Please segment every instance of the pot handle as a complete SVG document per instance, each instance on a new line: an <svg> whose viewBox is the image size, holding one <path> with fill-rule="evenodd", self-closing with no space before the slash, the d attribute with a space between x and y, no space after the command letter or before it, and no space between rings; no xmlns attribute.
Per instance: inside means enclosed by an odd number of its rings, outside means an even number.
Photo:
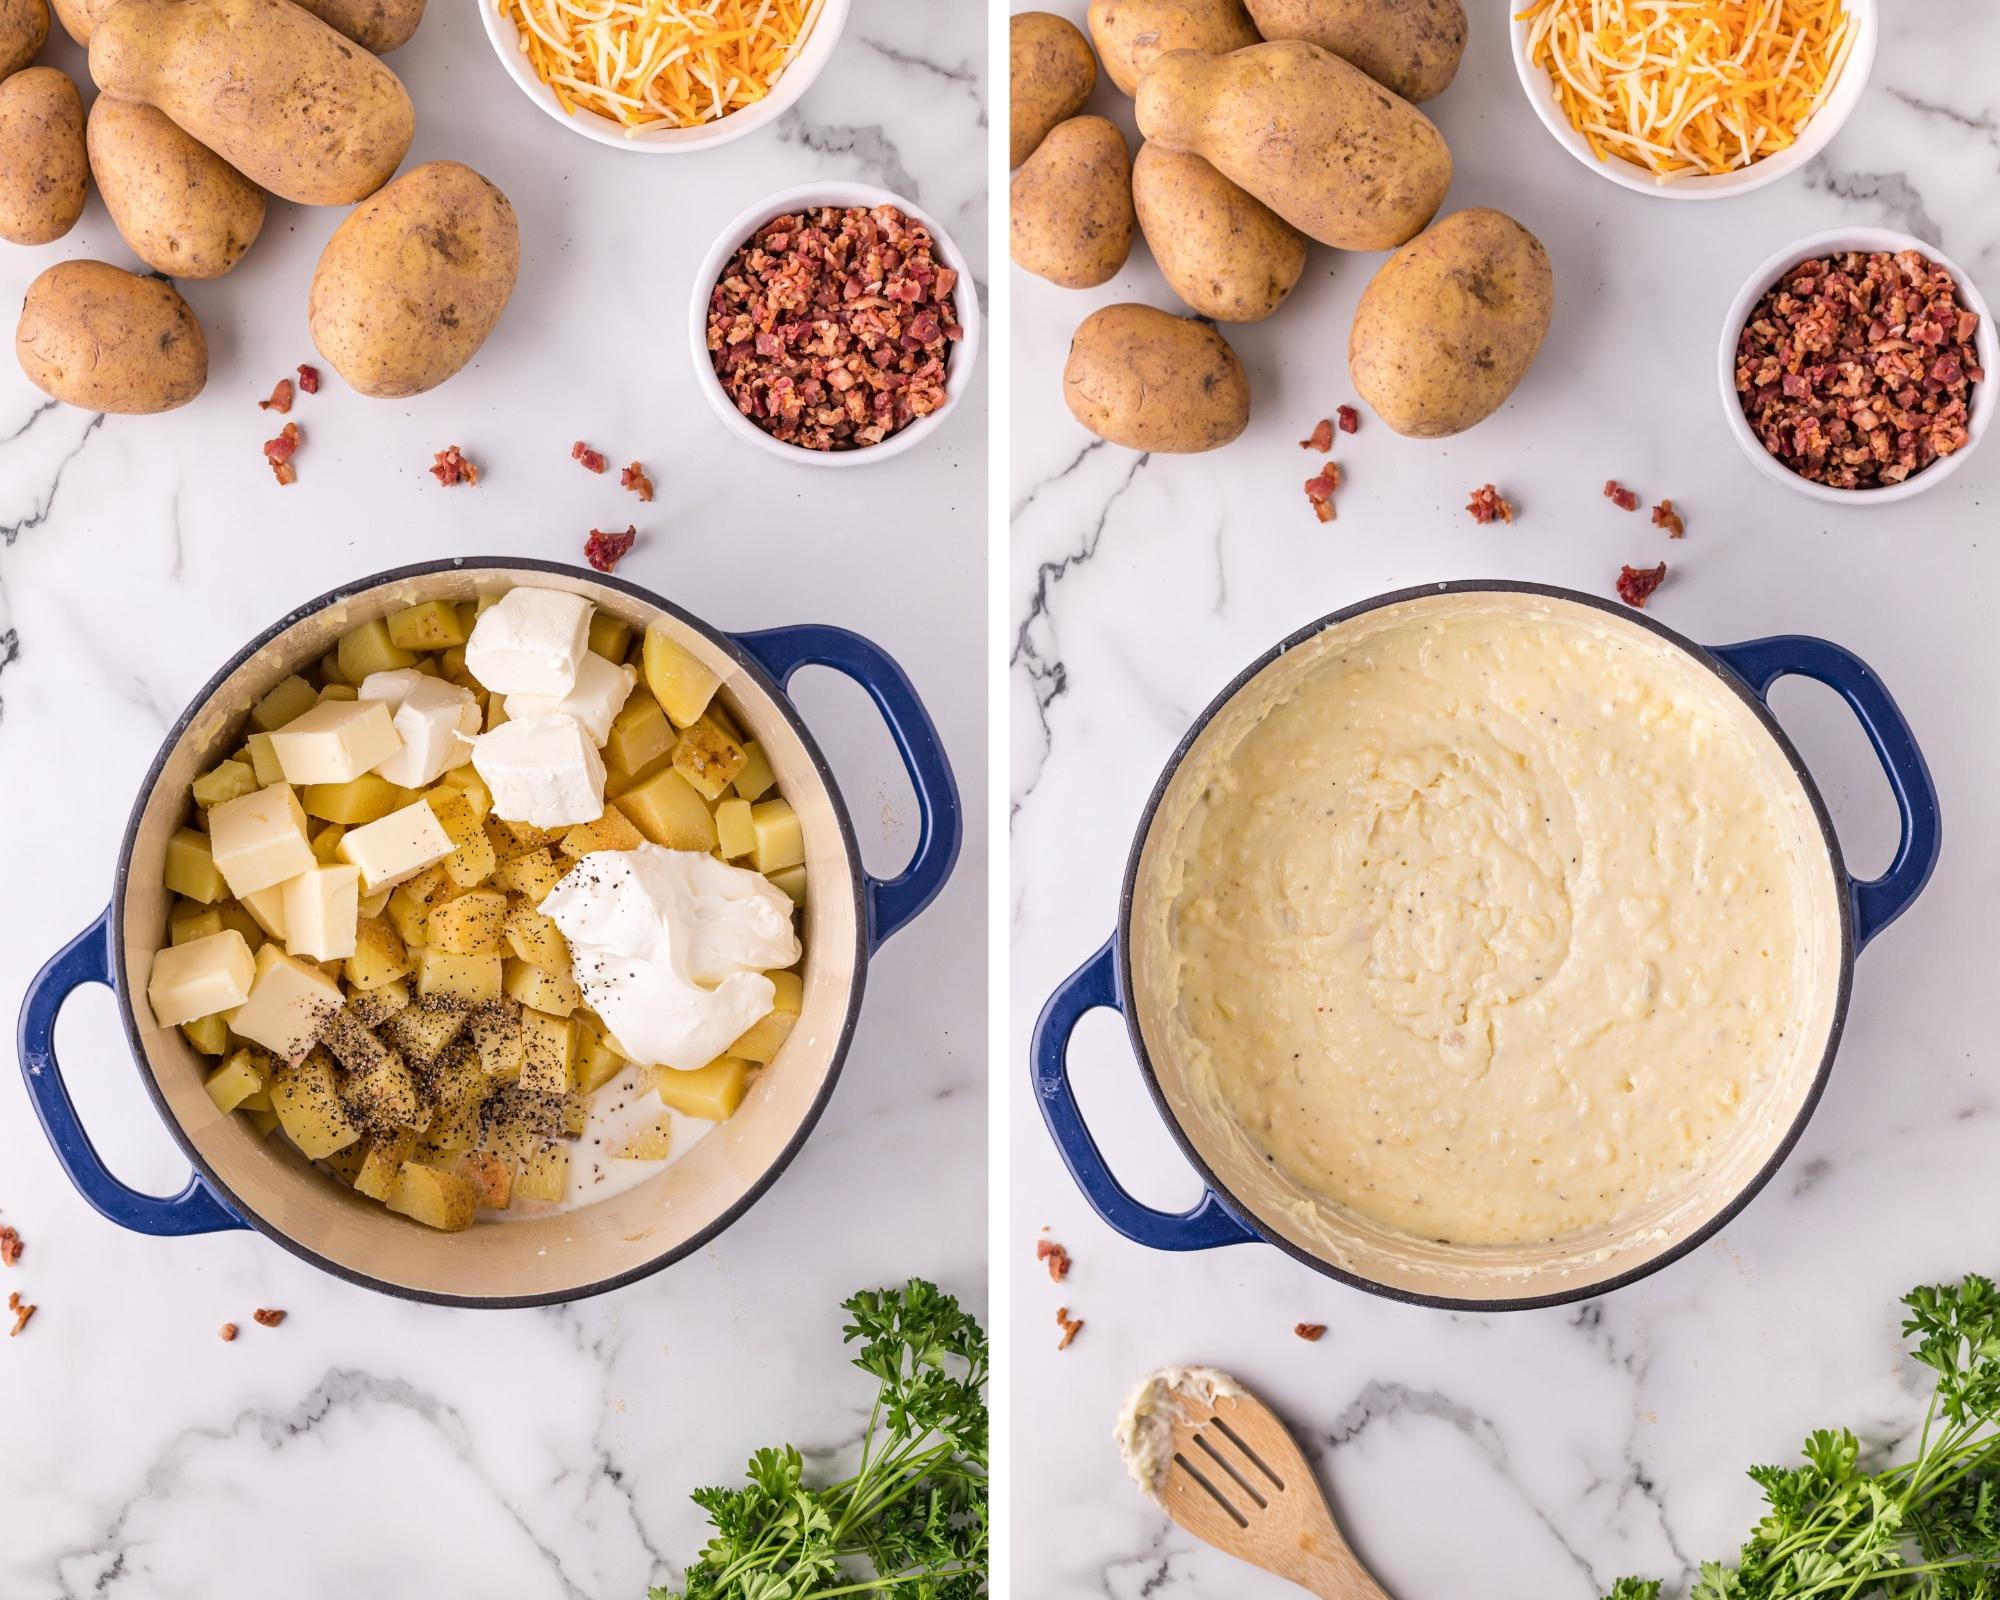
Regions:
<svg viewBox="0 0 2000 1600"><path fill-rule="evenodd" d="M84 1199L105 1218L132 1231L156 1236L185 1236L245 1227L245 1223L218 1200L199 1175L192 1175L179 1195L154 1197L123 1184L103 1163L83 1127L63 1079L55 1053L53 1036L56 1019L71 993L87 982L112 986L110 912L109 908L51 959L29 984L19 1022L17 1048L31 1102L61 1166Z"/></svg>
<svg viewBox="0 0 2000 1600"><path fill-rule="evenodd" d="M1857 951L1905 911L1923 890L1936 864L1941 848L1941 824L1938 793L1906 719L1872 669L1851 651L1817 637L1790 634L1713 648L1709 651L1743 680L1762 702L1776 679L1799 674L1823 683L1841 695L1860 722L1888 778L1901 818L1900 844L1888 869L1874 880L1848 879Z"/></svg>
<svg viewBox="0 0 2000 1600"><path fill-rule="evenodd" d="M1259 1236L1234 1217L1211 1190L1184 1213L1165 1212L1146 1206L1126 1191L1113 1175L1083 1119L1069 1078L1067 1050L1076 1026L1086 1013L1101 1006L1124 1011L1118 988L1114 936L1058 987L1037 1019L1030 1047L1037 1100L1049 1131L1072 1176L1095 1212L1119 1234L1145 1247L1161 1250L1188 1251L1256 1241Z"/></svg>
<svg viewBox="0 0 2000 1600"><path fill-rule="evenodd" d="M914 788L919 816L919 836L912 858L903 872L889 880L866 877L870 951L874 950L921 913L943 888L956 863L964 836L960 802L952 769L930 717L908 676L888 653L858 633L832 626L798 625L735 635L736 642L752 654L782 688L803 665L823 665L845 674L865 690L884 719Z"/></svg>

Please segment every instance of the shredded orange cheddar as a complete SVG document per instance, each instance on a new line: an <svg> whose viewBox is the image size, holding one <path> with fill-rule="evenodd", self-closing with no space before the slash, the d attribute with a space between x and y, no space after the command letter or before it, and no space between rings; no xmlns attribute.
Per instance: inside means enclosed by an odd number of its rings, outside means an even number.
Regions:
<svg viewBox="0 0 2000 1600"><path fill-rule="evenodd" d="M569 114L582 109L621 123L628 138L658 129L692 127L717 120L766 98L803 46L821 10L823 0L493 0L499 12L515 24L523 53Z"/></svg>
<svg viewBox="0 0 2000 1600"><path fill-rule="evenodd" d="M1659 181L1735 171L1791 146L1837 81L1854 39L1855 28L1842 0L1537 0L1515 18L1530 23L1529 58L1549 73L1558 103L1601 161L1614 156L1650 169Z"/></svg>

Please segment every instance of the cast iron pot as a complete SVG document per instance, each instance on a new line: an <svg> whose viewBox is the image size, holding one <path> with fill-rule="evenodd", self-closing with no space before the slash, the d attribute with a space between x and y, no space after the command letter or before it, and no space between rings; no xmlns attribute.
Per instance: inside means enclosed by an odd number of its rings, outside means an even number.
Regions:
<svg viewBox="0 0 2000 1600"><path fill-rule="evenodd" d="M1606 1293L1662 1268L1713 1235L1750 1201L1787 1157L1812 1114L1830 1072L1847 1007L1854 954L1914 902L1936 864L1941 838L1937 794L1905 719L1872 671L1853 654L1820 638L1785 636L1705 649L1632 609L1557 587L1515 582L1472 580L1387 593L1330 614L1275 645L1236 678L1205 710L1169 759L1140 820L1124 879L1117 932L1050 997L1033 1031L1031 1061L1038 1103L1062 1157L1093 1208L1117 1233L1151 1248L1181 1252L1263 1240L1328 1277L1394 1299L1441 1308L1484 1311L1548 1306ZM1160 1020L1164 1003L1135 958L1135 925L1157 908L1148 877L1165 850L1157 826L1181 798L1176 785L1230 717L1257 703L1256 694L1336 640L1342 627L1398 607L1439 606L1461 596L1503 597L1503 606L1581 607L1686 654L1742 705L1753 737L1759 729L1797 785L1824 847L1824 903L1825 995L1818 1017L1823 1047L1771 1095L1773 1106L1733 1155L1713 1163L1671 1207L1650 1209L1600 1232L1523 1247L1457 1246L1396 1234L1309 1194L1262 1159L1246 1135L1194 1090ZM1100 1006L1121 1011L1144 1081L1176 1143L1207 1185L1201 1200L1183 1213L1145 1206L1119 1185L1081 1116L1067 1068L1068 1043L1081 1016ZM1859 719L1889 779L1902 820L1894 862L1879 879L1859 881L1846 872L1837 836L1812 776L1764 702L1771 684L1788 674L1809 677L1837 690Z"/></svg>
<svg viewBox="0 0 2000 1600"><path fill-rule="evenodd" d="M935 729L908 678L878 646L842 628L803 625L729 636L632 583L542 561L495 558L410 566L362 580L297 608L237 653L175 723L141 788L124 835L108 910L48 962L29 987L19 1023L19 1053L31 1098L62 1167L89 1203L112 1222L149 1235L188 1235L251 1226L303 1259L353 1283L410 1299L467 1306L516 1307L574 1300L632 1283L688 1255L732 1225L772 1184L804 1143L832 1094L859 1013L869 955L931 903L954 867L963 835L955 784ZM456 1235L416 1226L327 1179L280 1139L259 1140L246 1118L218 1113L203 1088L204 1064L177 1030L158 1028L143 1000L151 959L164 940L169 896L161 881L165 842L183 818L191 779L234 746L250 703L280 677L316 662L344 631L391 610L433 599L464 600L524 583L572 591L639 628L659 624L721 676L720 699L768 754L781 791L802 818L808 869L803 1003L798 1025L734 1117L657 1174L603 1202L530 1220L483 1223ZM195 1172L179 1195L152 1197L121 1183L102 1163L79 1119L52 1047L56 1018L68 995L87 982L113 988L141 1080ZM915 789L921 825L913 860L900 876L882 881L865 874L847 810L821 752L784 693L792 674L809 663L833 667L863 686L886 721Z"/></svg>

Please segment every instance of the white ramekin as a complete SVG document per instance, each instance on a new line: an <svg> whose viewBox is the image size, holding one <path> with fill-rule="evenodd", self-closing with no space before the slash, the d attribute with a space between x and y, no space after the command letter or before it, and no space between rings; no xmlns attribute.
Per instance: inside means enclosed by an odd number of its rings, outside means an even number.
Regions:
<svg viewBox="0 0 2000 1600"><path fill-rule="evenodd" d="M2000 384L2000 341L1987 303L1966 271L1935 247L1908 234L1881 228L1843 228L1812 235L1767 258L1733 299L1723 323L1718 352L1718 372L1725 423L1747 457L1763 475L1813 499L1836 505L1886 505L1907 499L1935 486L1960 468L1990 429L1996 404L1996 384ZM1896 484L1867 489L1841 489L1806 480L1769 454L1750 427L1735 389L1735 356L1739 335L1754 305L1780 277L1804 259L1847 251L1894 253L1915 250L1953 275L1963 305L1981 319L1974 340L1986 378L1972 387L1967 445Z"/></svg>
<svg viewBox="0 0 2000 1600"><path fill-rule="evenodd" d="M1878 0L1844 0L1857 28L1854 44L1831 93L1794 144L1786 150L1725 175L1685 178L1665 183L1644 167L1615 157L1600 160L1583 136L1572 126L1556 98L1549 73L1530 59L1527 47L1529 26L1517 17L1510 20L1513 56L1519 80L1532 107L1551 135L1569 153L1601 177L1630 190L1671 199L1690 200L1724 198L1761 188L1801 168L1829 143L1858 104L1873 65L1878 35Z"/></svg>
<svg viewBox="0 0 2000 1600"><path fill-rule="evenodd" d="M725 229L701 262L693 285L690 316L691 351L700 388L718 417L732 433L774 457L795 463L840 469L874 465L899 455L931 436L954 409L971 384L980 348L981 318L973 275L966 257L934 216L890 191L861 183L828 181L809 184L778 193L741 212ZM707 348L707 316L711 293L731 255L765 222L778 215L814 207L874 207L891 205L930 230L938 263L960 274L954 298L963 335L950 352L946 374L946 397L938 409L870 447L843 451L816 451L778 441L739 413L717 377Z"/></svg>
<svg viewBox="0 0 2000 1600"><path fill-rule="evenodd" d="M848 19L850 0L826 0L802 49L765 100L700 127L660 130L632 136L614 120L581 110L570 113L535 72L520 44L519 31L511 19L502 15L493 0L477 0L488 39L512 80L533 103L572 131L604 145L652 154L687 154L726 144L772 123L801 98L832 56Z"/></svg>

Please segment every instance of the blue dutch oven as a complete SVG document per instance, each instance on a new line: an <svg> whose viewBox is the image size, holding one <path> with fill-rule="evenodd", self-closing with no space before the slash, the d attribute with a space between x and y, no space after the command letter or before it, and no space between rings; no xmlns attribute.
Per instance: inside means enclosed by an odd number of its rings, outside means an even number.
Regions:
<svg viewBox="0 0 2000 1600"><path fill-rule="evenodd" d="M1854 955L1914 902L1934 868L1941 840L1938 798L1908 724L1874 673L1855 655L1822 639L1792 635L1704 649L1641 613L1586 595L1541 584L1475 580L1397 591L1334 612L1279 643L1247 668L1207 707L1172 755L1141 816L1124 879L1116 933L1050 997L1033 1031L1031 1063L1038 1105L1062 1157L1093 1209L1118 1233L1152 1249L1184 1251L1263 1241L1328 1277L1392 1298L1436 1307L1482 1311L1548 1306L1604 1293L1656 1271L1713 1235L1746 1205L1785 1160L1811 1117L1831 1069L1848 1003ZM1811 935L1825 955L1814 1019L1821 1048L1800 1051L1801 1068L1773 1087L1769 1105L1734 1151L1716 1159L1685 1192L1598 1232L1523 1247L1463 1246L1399 1235L1310 1193L1276 1170L1181 1061L1165 1019L1174 1003L1169 982L1154 974L1155 930L1164 927L1164 898L1154 877L1170 846L1171 824L1196 757L1218 748L1267 691L1365 617L1374 625L1390 610L1461 604L1467 595L1504 608L1580 608L1691 658L1748 714L1737 720L1795 780L1824 847L1824 880L1813 891L1823 915ZM1142 1076L1173 1138L1206 1185L1199 1202L1181 1213L1158 1210L1136 1200L1113 1175L1080 1113L1066 1058L1078 1020L1100 1006L1122 1012ZM1834 828L1811 775L1764 702L1772 683L1792 674L1833 687L1859 719L1889 780L1901 816L1900 844L1886 873L1865 882L1847 872Z"/></svg>
<svg viewBox="0 0 2000 1600"><path fill-rule="evenodd" d="M934 727L908 678L883 650L848 630L811 625L727 635L634 584L552 563L498 558L411 566L366 579L299 607L245 647L211 681L171 730L137 798L117 860L109 908L44 966L29 988L19 1023L19 1052L31 1098L62 1167L90 1204L113 1223L148 1234L185 1235L251 1226L307 1261L367 1288L436 1303L509 1308L574 1300L632 1283L684 1257L721 1233L764 1194L804 1144L832 1094L860 1011L868 958L937 896L955 865L963 835L957 791ZM205 1064L177 1031L157 1028L143 999L152 956L165 941L170 897L161 882L166 840L184 820L192 778L239 745L247 708L279 678L317 662L346 630L392 610L434 599L461 601L521 584L568 589L639 629L661 625L721 677L720 701L763 749L803 825L808 883L801 1019L734 1116L648 1180L584 1208L439 1234L392 1214L313 1171L282 1139L260 1140L247 1118L217 1113L202 1086ZM87 982L113 989L142 1083L195 1171L180 1194L159 1198L132 1190L105 1168L80 1121L52 1045L56 1017L69 994ZM864 872L846 806L823 756L784 691L805 665L827 665L861 684L886 722L915 789L921 827L912 861L898 877L877 880Z"/></svg>

